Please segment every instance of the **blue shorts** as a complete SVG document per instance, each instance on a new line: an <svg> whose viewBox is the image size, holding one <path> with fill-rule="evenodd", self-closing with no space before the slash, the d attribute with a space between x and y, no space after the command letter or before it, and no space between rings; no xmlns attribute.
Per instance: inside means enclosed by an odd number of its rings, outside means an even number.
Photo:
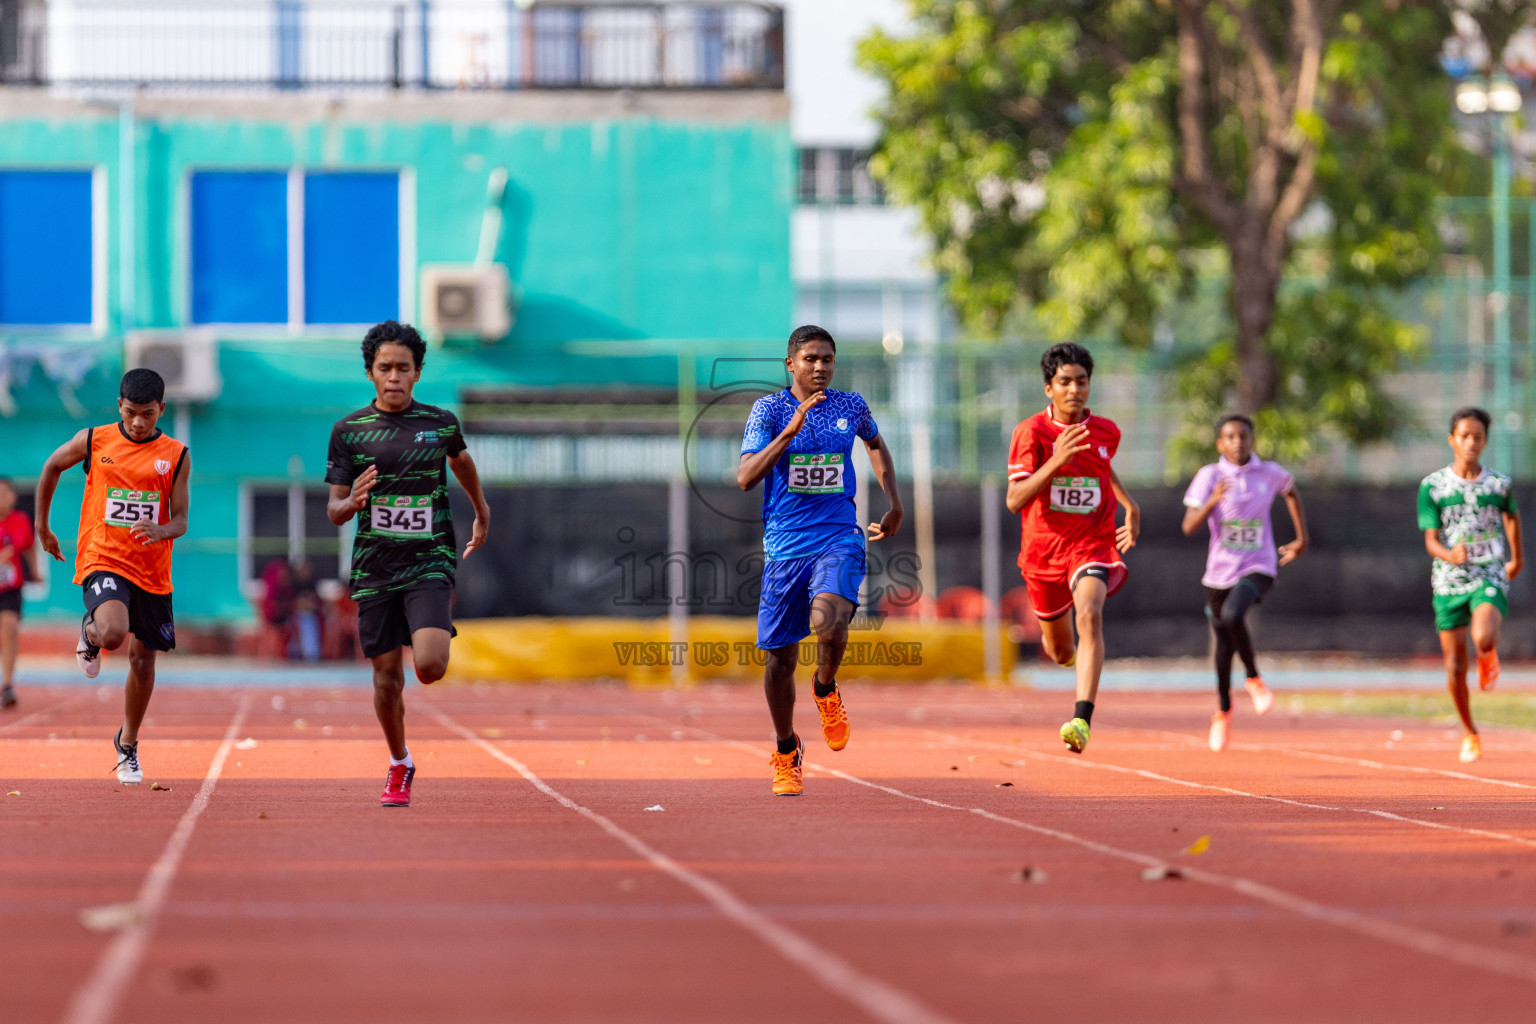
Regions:
<svg viewBox="0 0 1536 1024"><path fill-rule="evenodd" d="M758 619L757 648L771 650L798 643L811 633L810 615L814 596L823 593L837 594L858 605L860 586L866 574L866 554L862 535L851 535L835 539L817 555L766 562L763 570Z"/></svg>

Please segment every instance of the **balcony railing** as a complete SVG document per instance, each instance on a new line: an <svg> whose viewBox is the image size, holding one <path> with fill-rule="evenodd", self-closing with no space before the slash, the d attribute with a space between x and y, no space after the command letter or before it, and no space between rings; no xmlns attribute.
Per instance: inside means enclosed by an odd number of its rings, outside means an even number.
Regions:
<svg viewBox="0 0 1536 1024"><path fill-rule="evenodd" d="M468 89L783 89L784 76L784 17L781 8L763 3L520 2L513 0L55 0L0 0L0 83L184 90L261 89L285 90Z"/></svg>

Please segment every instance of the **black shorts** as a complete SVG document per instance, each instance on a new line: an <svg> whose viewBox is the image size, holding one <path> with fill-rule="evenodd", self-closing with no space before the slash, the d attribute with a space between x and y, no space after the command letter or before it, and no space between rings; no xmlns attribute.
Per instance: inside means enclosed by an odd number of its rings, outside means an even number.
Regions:
<svg viewBox="0 0 1536 1024"><path fill-rule="evenodd" d="M358 602L358 631L363 655L370 659L412 644L412 633L422 628L439 628L456 635L452 622L453 585L445 581L432 580L398 591L366 598Z"/></svg>
<svg viewBox="0 0 1536 1024"><path fill-rule="evenodd" d="M154 594L143 589L122 575L103 571L97 571L88 575L82 585L86 610L92 615L99 606L109 601L119 601L127 605L129 616L129 630L146 648L156 651L169 651L175 649L175 636L172 594Z"/></svg>
<svg viewBox="0 0 1536 1024"><path fill-rule="evenodd" d="M1219 620L1227 596L1238 587L1251 587L1256 595L1251 603L1259 604L1275 583L1275 578L1265 573L1254 572L1243 575L1232 588L1221 589L1207 588L1207 616Z"/></svg>
<svg viewBox="0 0 1536 1024"><path fill-rule="evenodd" d="M13 612L20 616L22 611L22 590L18 588L0 593L0 613L7 612Z"/></svg>

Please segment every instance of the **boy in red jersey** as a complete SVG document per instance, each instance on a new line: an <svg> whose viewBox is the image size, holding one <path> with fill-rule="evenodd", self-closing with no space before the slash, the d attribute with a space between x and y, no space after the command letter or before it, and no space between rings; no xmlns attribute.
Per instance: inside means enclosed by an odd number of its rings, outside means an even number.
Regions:
<svg viewBox="0 0 1536 1024"><path fill-rule="evenodd" d="M1045 650L1060 665L1077 667L1076 702L1073 717L1061 727L1061 739L1075 753L1085 749L1104 658L1102 616L1105 599L1122 587L1128 571L1120 556L1135 545L1139 532L1139 508L1110 467L1121 436L1114 422L1090 415L1087 405L1093 361L1088 349L1068 342L1050 347L1040 361L1050 407L1016 426L1010 448L1007 508L1023 516L1019 564L1041 629ZM1118 505L1125 506L1125 522L1117 528L1115 512ZM1075 612L1076 644L1068 611Z"/></svg>

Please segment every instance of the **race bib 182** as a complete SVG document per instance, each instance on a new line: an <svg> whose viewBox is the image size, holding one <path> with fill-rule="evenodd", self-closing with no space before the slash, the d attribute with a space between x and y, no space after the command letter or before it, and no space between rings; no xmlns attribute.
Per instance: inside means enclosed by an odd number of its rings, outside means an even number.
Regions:
<svg viewBox="0 0 1536 1024"><path fill-rule="evenodd" d="M431 496L420 497L377 495L370 498L371 510L371 528L374 533L400 539L425 539L431 536L432 531L433 509Z"/></svg>
<svg viewBox="0 0 1536 1024"><path fill-rule="evenodd" d="M108 488L103 518L108 526L129 528L141 522L152 524L158 523L161 492L132 490L121 488Z"/></svg>
<svg viewBox="0 0 1536 1024"><path fill-rule="evenodd" d="M844 455L840 453L792 454L788 471L788 488L792 493L816 495L839 494L844 492L843 472L844 468Z"/></svg>
<svg viewBox="0 0 1536 1024"><path fill-rule="evenodd" d="M1075 514L1088 514L1100 507L1101 499L1100 478L1082 477L1057 477L1052 479L1050 487L1050 510Z"/></svg>
<svg viewBox="0 0 1536 1024"><path fill-rule="evenodd" d="M1222 519L1220 529L1220 544L1229 550L1244 551L1258 550L1261 544L1262 530L1261 521L1255 517L1246 519Z"/></svg>

